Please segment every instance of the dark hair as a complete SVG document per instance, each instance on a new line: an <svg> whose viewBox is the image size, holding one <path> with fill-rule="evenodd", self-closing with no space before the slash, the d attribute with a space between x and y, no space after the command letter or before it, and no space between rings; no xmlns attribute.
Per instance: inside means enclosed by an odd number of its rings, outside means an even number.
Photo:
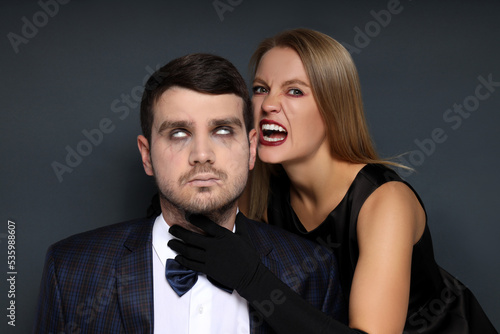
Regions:
<svg viewBox="0 0 500 334"><path fill-rule="evenodd" d="M251 107L251 102L246 84L241 75L232 63L221 57L209 54L196 53L187 55L173 60L155 72L148 80L145 85L145 89L142 97L140 114L143 135L150 141L154 114L153 107L163 93L172 87L179 87L189 89L201 93L217 95L228 94L234 94L243 99L243 115L247 132L253 128L253 115Z"/></svg>

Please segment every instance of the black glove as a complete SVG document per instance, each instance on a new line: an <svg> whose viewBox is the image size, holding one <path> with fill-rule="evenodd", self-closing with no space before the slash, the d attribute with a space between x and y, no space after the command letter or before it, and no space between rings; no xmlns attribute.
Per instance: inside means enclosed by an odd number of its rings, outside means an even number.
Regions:
<svg viewBox="0 0 500 334"><path fill-rule="evenodd" d="M208 276L225 286L239 291L247 287L252 280L259 266L263 266L258 255L253 247L241 236L213 222L204 216L200 215L190 215L188 218L191 224L205 231L208 235L202 235L185 229L178 225L172 226L169 230L170 233L184 242L174 239L169 241L168 246L179 254L176 259L180 264L193 270L205 273Z"/></svg>

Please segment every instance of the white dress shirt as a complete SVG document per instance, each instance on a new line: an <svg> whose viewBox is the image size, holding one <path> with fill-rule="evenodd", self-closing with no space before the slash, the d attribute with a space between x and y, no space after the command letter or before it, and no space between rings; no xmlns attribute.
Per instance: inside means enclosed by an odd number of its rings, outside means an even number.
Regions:
<svg viewBox="0 0 500 334"><path fill-rule="evenodd" d="M153 281L154 303L154 333L197 334L211 333L216 334L246 334L250 333L248 302L235 291L231 294L216 287L208 281L205 275L200 274L196 283L193 288L181 297L177 295L168 283L165 276L166 259L174 259L177 254L166 245L173 237L168 231L169 227L161 214L156 219L152 232L153 254Z"/></svg>

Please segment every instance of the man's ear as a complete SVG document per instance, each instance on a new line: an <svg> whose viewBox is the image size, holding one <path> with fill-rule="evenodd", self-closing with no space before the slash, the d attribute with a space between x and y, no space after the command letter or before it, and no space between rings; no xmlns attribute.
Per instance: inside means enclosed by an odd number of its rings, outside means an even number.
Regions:
<svg viewBox="0 0 500 334"><path fill-rule="evenodd" d="M143 168L144 168L146 174L153 177L154 173L153 168L151 160L150 147L148 140L142 135L139 135L137 138L138 147L140 152L143 164Z"/></svg>
<svg viewBox="0 0 500 334"><path fill-rule="evenodd" d="M251 129L249 133L249 142L250 146L249 155L249 170L252 170L254 167L256 158L257 150L257 133L255 129Z"/></svg>

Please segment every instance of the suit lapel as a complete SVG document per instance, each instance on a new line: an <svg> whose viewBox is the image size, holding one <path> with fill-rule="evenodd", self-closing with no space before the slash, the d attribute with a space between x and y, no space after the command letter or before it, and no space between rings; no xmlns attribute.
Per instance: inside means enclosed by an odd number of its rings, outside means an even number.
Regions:
<svg viewBox="0 0 500 334"><path fill-rule="evenodd" d="M118 299L122 320L126 333L133 333L137 332L146 333L153 333L153 290L152 267L152 226L155 219L145 220L138 229L131 231L129 238L125 241L124 246L129 252L117 261L117 289Z"/></svg>

